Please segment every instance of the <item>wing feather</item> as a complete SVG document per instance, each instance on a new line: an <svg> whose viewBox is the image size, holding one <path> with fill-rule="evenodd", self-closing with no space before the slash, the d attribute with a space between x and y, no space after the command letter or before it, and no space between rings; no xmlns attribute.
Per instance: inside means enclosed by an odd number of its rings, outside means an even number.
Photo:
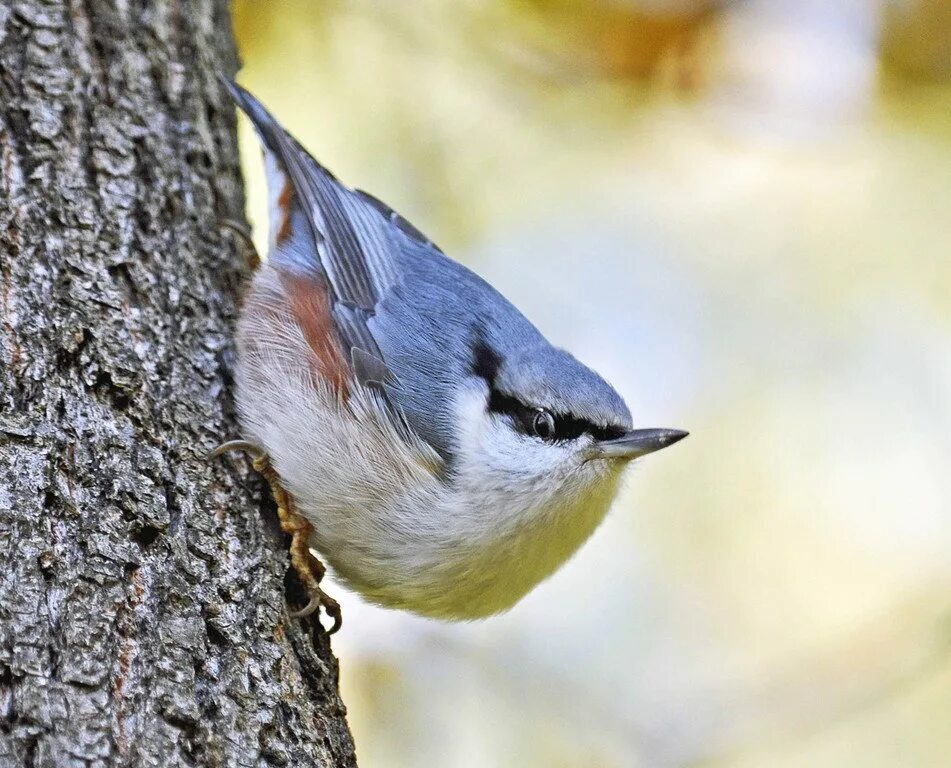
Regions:
<svg viewBox="0 0 951 768"><path fill-rule="evenodd" d="M271 251L277 266L292 273L309 272L320 276L326 286L334 330L350 354L348 363L361 383L371 385L381 400L387 403L395 425L402 434L410 435L411 431L400 408L394 406L388 392L396 383L370 327L370 322L383 298L401 279L397 256L401 239L410 238L416 245L436 249L416 228L373 196L344 186L283 129L256 98L232 81L222 80L235 102L251 119L267 153L285 170L293 191L289 211L300 213L289 218L292 228L304 225L308 230L295 240L298 233L292 232L287 242Z"/></svg>
<svg viewBox="0 0 951 768"><path fill-rule="evenodd" d="M359 241L338 195L339 184L288 135L284 132L281 137L281 157L285 162L294 187L308 213L321 263L326 272L337 299L367 309L373 309L379 297L368 270L368 258L380 258L379 254L368 255L362 251Z"/></svg>
<svg viewBox="0 0 951 768"><path fill-rule="evenodd" d="M232 82L225 81L233 98L252 121L265 147L286 170L296 196L295 204L300 206L316 248L316 257L308 267L325 276L331 293L335 318L344 341L349 347L358 346L381 359L379 348L366 324L382 297L399 279L399 272L392 254L392 246L385 230L386 220L371 206L365 204L313 158L290 136L252 95ZM301 268L301 259L297 258L291 267Z"/></svg>

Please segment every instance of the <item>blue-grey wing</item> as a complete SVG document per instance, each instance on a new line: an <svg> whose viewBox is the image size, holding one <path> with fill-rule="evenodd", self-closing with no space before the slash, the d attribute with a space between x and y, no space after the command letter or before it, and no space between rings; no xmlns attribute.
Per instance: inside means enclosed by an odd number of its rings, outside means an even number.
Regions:
<svg viewBox="0 0 951 768"><path fill-rule="evenodd" d="M272 202L271 220L272 238L269 259L280 269L296 275L314 275L327 285L334 327L345 350L349 353L353 372L362 383L378 386L383 397L391 404L400 405L399 374L389 365L374 328L374 318L405 277L406 251L415 249L414 258L445 257L426 237L394 211L370 194L344 186L283 129L254 96L230 81L224 82L235 101L251 120L264 145ZM446 440L437 437L435 448L445 450ZM399 406L393 409L398 420L405 418ZM422 424L419 433L429 432Z"/></svg>
<svg viewBox="0 0 951 768"><path fill-rule="evenodd" d="M392 238L402 219L373 197L345 186L311 156L267 111L251 94L229 81L227 85L234 99L252 121L267 151L272 153L286 174L292 188L292 195L288 195L289 214L307 230L299 233L297 225L289 228L288 236L306 238L304 245L295 249L275 249L279 260L283 250L291 250L293 258L285 266L292 269L318 271L326 277L340 318L341 332L352 337L353 347L372 343L372 336L365 331L365 320L373 314L381 298L400 278L394 257Z"/></svg>

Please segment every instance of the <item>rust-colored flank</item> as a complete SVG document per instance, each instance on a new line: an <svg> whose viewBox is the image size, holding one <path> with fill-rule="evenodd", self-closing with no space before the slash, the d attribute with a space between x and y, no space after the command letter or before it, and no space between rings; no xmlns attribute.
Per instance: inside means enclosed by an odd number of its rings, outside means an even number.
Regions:
<svg viewBox="0 0 951 768"><path fill-rule="evenodd" d="M314 355L314 371L331 382L341 395L346 396L348 391L347 383L351 373L349 364L340 346L336 336L327 286L322 278L287 274L282 275L288 299L288 305Z"/></svg>
<svg viewBox="0 0 951 768"><path fill-rule="evenodd" d="M277 199L277 203L281 216L281 223L276 235L276 244L280 245L290 237L291 233L291 210L293 195L293 190L290 181L286 181L282 190Z"/></svg>

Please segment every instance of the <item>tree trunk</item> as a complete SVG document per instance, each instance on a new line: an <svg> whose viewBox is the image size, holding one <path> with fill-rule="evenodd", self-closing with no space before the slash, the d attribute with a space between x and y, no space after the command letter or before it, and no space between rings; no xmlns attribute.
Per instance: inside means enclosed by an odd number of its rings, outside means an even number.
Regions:
<svg viewBox="0 0 951 768"><path fill-rule="evenodd" d="M0 558L0 766L350 766L356 764L327 637L317 623L289 620L283 586L289 563L265 488L240 456L209 464L205 453L237 432L231 400L232 327L248 261L217 224L219 218L239 218L242 209L234 110L215 76L237 68L226 0L1 0L0 5Z"/></svg>

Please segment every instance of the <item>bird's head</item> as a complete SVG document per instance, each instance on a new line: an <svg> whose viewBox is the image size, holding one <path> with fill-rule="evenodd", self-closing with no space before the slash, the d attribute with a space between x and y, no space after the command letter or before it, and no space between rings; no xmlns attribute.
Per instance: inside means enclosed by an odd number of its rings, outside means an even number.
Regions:
<svg viewBox="0 0 951 768"><path fill-rule="evenodd" d="M621 470L633 460L679 441L688 433L671 429L634 429L630 412L622 398L603 378L567 353L544 342L505 354L480 341L474 348L472 378L457 406L457 461L472 482L504 498L522 497L519 506L549 506L554 502L587 505L589 501L605 508L611 502Z"/></svg>

